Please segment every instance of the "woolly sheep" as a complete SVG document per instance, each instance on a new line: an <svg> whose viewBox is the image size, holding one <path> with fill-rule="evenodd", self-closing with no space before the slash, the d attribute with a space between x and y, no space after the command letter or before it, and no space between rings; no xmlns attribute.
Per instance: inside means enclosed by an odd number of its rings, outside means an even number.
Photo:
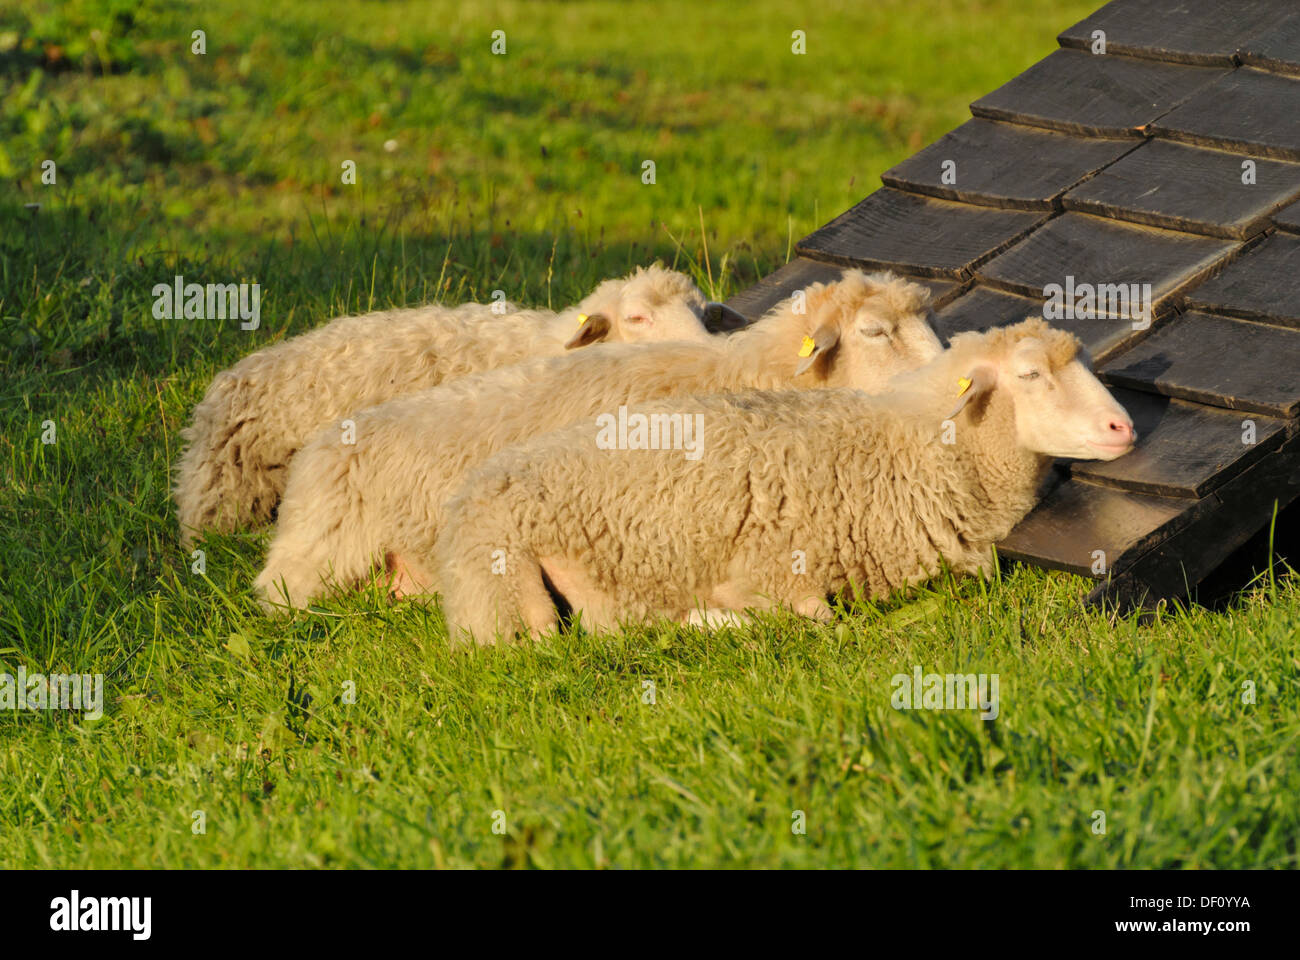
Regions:
<svg viewBox="0 0 1300 960"><path fill-rule="evenodd" d="M174 493L183 544L203 529L229 529L269 518L283 492L287 464L296 450L317 430L364 407L466 375L540 356L551 356L598 341L706 340L710 336L700 319L707 313L735 313L719 304L709 304L689 277L656 265L601 284L579 304L557 314L548 310L521 310L511 305L464 304L458 307L430 306L339 318L315 330L254 353L215 377L182 435L188 447L178 463Z"/></svg>
<svg viewBox="0 0 1300 960"><path fill-rule="evenodd" d="M887 396L873 398L857 391L748 393L645 404L638 412L702 417L704 455L694 463L677 451L639 452L602 449L590 420L502 452L471 473L447 507L447 520L436 550L448 628L453 638L468 634L481 643L503 634L551 631L558 622L548 585L564 598L588 629L609 629L624 621L659 616L709 625L736 619L742 611L782 605L819 620L831 616L828 601L856 587L878 597L935 575L942 560L958 573L990 570L992 549L1031 508L1053 457L1111 460L1129 451L1136 437L1129 416L1090 371L1074 337L1035 318L1008 328L958 335L944 354L923 368L895 379Z"/></svg>
<svg viewBox="0 0 1300 960"><path fill-rule="evenodd" d="M602 345L573 355L536 361L468 378L373 408L356 416L356 444L342 445L336 431L320 433L294 459L266 564L255 584L268 609L285 598L300 607L326 591L328 578L343 588L365 577L377 562L385 562L394 576L393 591L400 596L434 590L432 553L446 503L463 473L499 449L631 401L695 393L777 387L856 387L873 393L882 389L891 375L920 366L942 350L927 320L928 290L890 275L850 270L833 284L815 284L774 308L752 326L715 341L688 344Z"/></svg>

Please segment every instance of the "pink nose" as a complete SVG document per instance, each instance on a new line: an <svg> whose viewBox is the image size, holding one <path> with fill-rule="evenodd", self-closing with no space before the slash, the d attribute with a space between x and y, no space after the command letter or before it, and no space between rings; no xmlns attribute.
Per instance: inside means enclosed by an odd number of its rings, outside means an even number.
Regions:
<svg viewBox="0 0 1300 960"><path fill-rule="evenodd" d="M1136 440L1136 434L1130 421L1115 418L1109 421L1107 428L1110 441L1117 444L1123 443L1132 445Z"/></svg>

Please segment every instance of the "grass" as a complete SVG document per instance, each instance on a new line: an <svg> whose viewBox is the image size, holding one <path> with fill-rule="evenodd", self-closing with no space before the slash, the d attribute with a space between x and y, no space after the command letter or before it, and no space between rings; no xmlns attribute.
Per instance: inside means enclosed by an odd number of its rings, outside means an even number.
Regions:
<svg viewBox="0 0 1300 960"><path fill-rule="evenodd" d="M721 297L783 263L794 240L875 188L879 172L962 121L967 104L1049 52L1056 32L1088 13L1094 2L906 2L724 5L652 3L125 4L102 0L5 4L0 19L0 347L0 670L110 674L105 716L0 711L0 867L269 867L452 866L1296 867L1300 817L1300 583L1281 567L1221 604L1164 610L1150 622L1083 609L1084 579L1010 566L997 583L938 581L914 599L860 605L829 627L780 616L712 634L664 625L480 651L449 650L438 609L359 595L287 624L264 620L248 598L266 532L209 538L203 575L179 549L166 487L179 429L213 373L246 353L345 312L438 299L486 298L497 287L519 302L566 304L604 277L657 257L690 271ZM262 327L153 319L151 288L179 273L200 281L260 281ZM892 676L923 671L998 674L1000 716L892 709ZM790 54L792 30L807 31L808 56ZM190 54L192 30L207 30L207 54ZM507 55L489 53L494 29L507 31ZM57 184L40 184L42 160L56 160ZM339 182L346 159L357 162L357 185ZM656 161L656 184L641 183L643 160Z"/></svg>

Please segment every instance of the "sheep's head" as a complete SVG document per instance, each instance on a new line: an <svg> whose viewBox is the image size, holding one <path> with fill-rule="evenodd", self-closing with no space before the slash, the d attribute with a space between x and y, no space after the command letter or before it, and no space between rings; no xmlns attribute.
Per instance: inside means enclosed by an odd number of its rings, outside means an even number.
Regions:
<svg viewBox="0 0 1300 960"><path fill-rule="evenodd" d="M603 340L636 342L677 340L702 341L711 337L703 322L705 316L729 309L706 301L701 291L689 277L656 264L648 268L639 268L627 277L605 281L579 305L578 327L565 346L571 349Z"/></svg>
<svg viewBox="0 0 1300 960"><path fill-rule="evenodd" d="M1045 456L1080 459L1113 460L1130 451L1137 439L1131 418L1092 372L1090 359L1073 335L1053 328L1036 316L1017 324L980 333L962 333L953 338L951 350L963 373L952 386L958 397L950 418L969 408L975 417L981 416L980 409L997 398L1012 405L1018 446Z"/></svg>
<svg viewBox="0 0 1300 960"><path fill-rule="evenodd" d="M847 270L839 281L828 284L815 284L806 289L806 307L811 333L803 338L795 371L797 377L811 370L830 386L848 386L871 393L882 393L891 377L926 364L942 352L942 346L928 322L929 292L923 287L886 273L868 275L859 270Z"/></svg>

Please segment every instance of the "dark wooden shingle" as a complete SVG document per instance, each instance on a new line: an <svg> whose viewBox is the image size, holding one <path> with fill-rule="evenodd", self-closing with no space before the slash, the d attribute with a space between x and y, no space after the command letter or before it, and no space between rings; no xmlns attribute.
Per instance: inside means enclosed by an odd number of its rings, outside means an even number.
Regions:
<svg viewBox="0 0 1300 960"><path fill-rule="evenodd" d="M1234 56L1244 40L1256 31L1276 21L1283 9L1279 0L1164 0L1155 4L1149 0L1114 0L1084 20L1060 34L1058 38L1062 46L1092 49L1096 30L1104 31L1107 52L1132 55L1182 63L1235 66Z"/></svg>
<svg viewBox="0 0 1300 960"><path fill-rule="evenodd" d="M1103 381L1229 409L1283 417L1296 417L1300 409L1300 331L1201 313L1192 313L1176 318L1100 368Z"/></svg>
<svg viewBox="0 0 1300 960"><path fill-rule="evenodd" d="M1287 160L1300 160L1300 78L1292 78L1243 67L1234 71L1156 121L1151 128L1155 135L1209 147L1241 151L1254 155Z"/></svg>
<svg viewBox="0 0 1300 960"><path fill-rule="evenodd" d="M956 333L968 331L982 331L1019 322L1030 316L1043 316L1043 300L1009 293L978 284L935 313L934 324L936 333L946 342ZM1080 338L1094 359L1099 361L1110 355L1120 344L1134 335L1132 323L1127 320L1103 318L1052 321L1054 326L1068 330Z"/></svg>
<svg viewBox="0 0 1300 960"><path fill-rule="evenodd" d="M1240 155L1164 141L1150 141L1064 195L1064 208L1150 225L1229 238L1247 238L1265 230L1273 213L1300 195L1300 164L1244 157ZM1251 169L1242 168L1249 161Z"/></svg>
<svg viewBox="0 0 1300 960"><path fill-rule="evenodd" d="M1287 4L1294 10L1288 16L1264 27L1242 44L1239 56L1243 63L1263 69L1300 77L1300 9L1294 9L1294 4Z"/></svg>
<svg viewBox="0 0 1300 960"><path fill-rule="evenodd" d="M1224 69L1178 65L1112 55L1100 56L1077 50L1060 49L997 90L974 102L970 108L975 116L1031 124L1089 136L1141 137L1147 125L1225 75Z"/></svg>
<svg viewBox="0 0 1300 960"><path fill-rule="evenodd" d="M1300 233L1300 202L1296 202L1278 212L1273 218L1273 222L1281 229L1289 232Z"/></svg>
<svg viewBox="0 0 1300 960"><path fill-rule="evenodd" d="M797 252L812 259L874 269L892 269L918 276L957 279L967 278L974 267L1011 244L1045 219L1042 213L1000 210L913 195L886 188L871 195L844 214L798 242Z"/></svg>
<svg viewBox="0 0 1300 960"><path fill-rule="evenodd" d="M1072 479L1056 487L1021 521L998 547L1001 555L1087 576L1097 576L1092 568L1099 563L1106 572L1128 557L1140 555L1189 519L1188 501L1132 493Z"/></svg>
<svg viewBox="0 0 1300 960"><path fill-rule="evenodd" d="M1278 232L1257 245L1228 266L1219 274L1187 294L1187 305L1194 309L1291 326L1300 327L1300 237Z"/></svg>
<svg viewBox="0 0 1300 960"><path fill-rule="evenodd" d="M1079 213L1067 213L1052 220L1006 252L992 259L978 270L979 279L1013 292L1041 297L1049 284L1065 286L1070 276L1076 285L1149 285L1156 315L1169 310L1173 294L1200 277L1240 247L1240 243L1118 222Z"/></svg>
<svg viewBox="0 0 1300 960"><path fill-rule="evenodd" d="M1130 141L1090 139L1014 124L972 119L882 175L882 181L888 186L943 198L1001 207L1031 210L1051 210L1066 190L1134 148ZM943 182L950 169L952 182Z"/></svg>
<svg viewBox="0 0 1300 960"><path fill-rule="evenodd" d="M1113 461L1081 461L1071 464L1071 475L1136 492L1198 500L1251 465L1256 459L1280 445L1286 434L1286 421L1258 415L1233 412L1133 390L1115 389L1114 394L1133 419L1140 440L1132 452Z"/></svg>

